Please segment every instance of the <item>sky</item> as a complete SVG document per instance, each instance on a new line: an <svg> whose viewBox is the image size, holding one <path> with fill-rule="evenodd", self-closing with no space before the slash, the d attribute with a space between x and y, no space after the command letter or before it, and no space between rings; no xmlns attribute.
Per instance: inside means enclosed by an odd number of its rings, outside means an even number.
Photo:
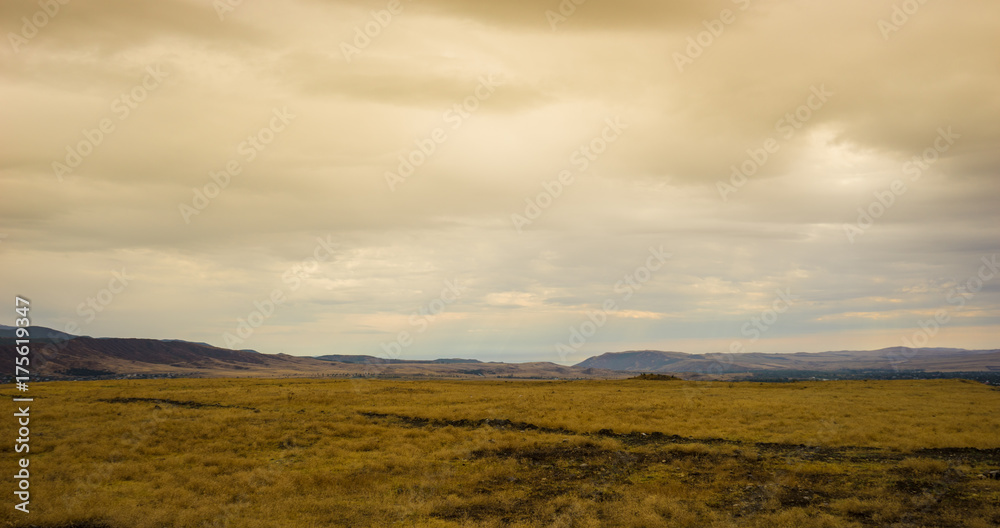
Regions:
<svg viewBox="0 0 1000 528"><path fill-rule="evenodd" d="M361 354L408 359L450 357L571 364L603 352L648 349L706 352L865 350L904 345L980 349L1000 347L1000 126L1000 4L989 0L719 0L377 1L43 0L0 3L0 120L0 267L12 325L15 295L29 299L31 323L80 335L177 339L290 355Z"/></svg>

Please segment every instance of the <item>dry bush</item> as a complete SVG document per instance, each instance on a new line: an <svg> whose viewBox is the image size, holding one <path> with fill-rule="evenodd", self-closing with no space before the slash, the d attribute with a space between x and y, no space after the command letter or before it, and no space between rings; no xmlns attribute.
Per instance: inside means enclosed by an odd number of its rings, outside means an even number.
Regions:
<svg viewBox="0 0 1000 528"><path fill-rule="evenodd" d="M930 475L938 475L945 472L948 468L948 463L943 461L929 458L911 457L907 457L899 463L898 467L905 472L919 476Z"/></svg>

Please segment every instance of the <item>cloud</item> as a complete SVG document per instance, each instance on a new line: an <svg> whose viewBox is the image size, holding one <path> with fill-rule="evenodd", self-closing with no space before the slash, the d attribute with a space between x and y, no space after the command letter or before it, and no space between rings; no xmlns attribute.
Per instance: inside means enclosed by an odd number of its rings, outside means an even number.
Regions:
<svg viewBox="0 0 1000 528"><path fill-rule="evenodd" d="M893 345L926 314L949 305L946 296L997 248L999 70L991 15L1000 7L980 1L925 4L886 40L878 24L893 15L893 2L582 2L553 30L545 12L560 10L560 2L409 1L349 62L341 51L387 2L300 1L280 5L245 3L221 20L210 4L180 1L145 4L111 1L68 3L18 51L0 51L1 120L0 184L11 198L0 212L0 262L19 279L0 288L8 294L34 294L46 323L56 327L80 319L76 307L121 266L136 270L136 282L88 326L88 334L181 338L214 343L274 288L286 288L289 300L245 345L268 352L374 354L453 278L468 286L461 298L406 351L413 356L558 359L553 347L588 313L613 298L620 310L580 354L637 346L712 351L741 336L741 325L767 307L780 287L803 297L765 336L776 347L828 348ZM947 346L985 346L1000 300L991 282L952 323ZM52 169L107 119L115 126L61 182ZM619 285L644 264L651 246L675 255L627 298ZM336 242L336 255L301 274L293 292L287 271L309 261L319 236ZM124 116L116 108L142 82L150 66L170 73ZM39 9L37 2L13 2L0 7L9 32ZM881 211L854 241L844 233L867 210ZM754 168L734 191L720 195L719 182L732 185L733 166ZM200 193L214 195L187 223L180 210ZM223 189L213 190L213 176L233 162L240 167ZM403 183L386 183L408 158L421 160ZM701 38L701 51L680 72L675 57ZM276 110L296 116L280 132L266 131ZM625 124L619 140L601 138L608 118ZM897 180L907 187L889 205L877 203ZM498 80L488 98L475 96L482 78ZM733 10L733 22L715 24L723 8ZM511 215L532 216L518 233ZM768 139L779 147L761 158Z"/></svg>
<svg viewBox="0 0 1000 528"><path fill-rule="evenodd" d="M540 2L529 0L515 0L507 2L472 2L457 0L432 0L413 5L412 10L460 19L471 19L489 27L520 31L552 31L553 25L557 30L602 31L653 30L696 24L706 17L717 15L721 6L727 6L724 2L698 2L693 0L665 3L652 0L628 0L616 2L599 1L559 0ZM372 1L364 4L372 8L383 7L386 3Z"/></svg>
<svg viewBox="0 0 1000 528"><path fill-rule="evenodd" d="M78 53L92 53L106 59L130 49L165 39L195 39L234 43L262 40L265 36L252 28L235 21L220 25L218 17L208 4L178 0L152 3L138 3L125 0L93 0L95 1L50 4L44 9L55 12L44 16L38 15L38 20L48 20L38 30L39 35L21 48L25 53L51 50L56 51L74 50ZM36 1L4 2L0 9L0 19L10 21L8 30L20 33L30 32L30 28L26 30L23 18L33 19L42 8Z"/></svg>

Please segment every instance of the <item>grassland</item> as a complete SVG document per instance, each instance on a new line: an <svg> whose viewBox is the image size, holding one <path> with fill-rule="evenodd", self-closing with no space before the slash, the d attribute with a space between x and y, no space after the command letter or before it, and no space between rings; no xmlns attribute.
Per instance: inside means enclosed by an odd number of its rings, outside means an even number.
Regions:
<svg viewBox="0 0 1000 528"><path fill-rule="evenodd" d="M33 383L31 514L13 511L12 481L4 478L2 526L146 528L169 526L212 527L430 526L683 527L986 527L1000 525L1000 481L979 477L1000 467L1000 392L982 384L958 381L821 382L786 384L714 383L641 380L551 382L453 381L178 379L164 380ZM16 472L12 440L0 445L7 472ZM0 422L5 438L14 438L14 419Z"/></svg>

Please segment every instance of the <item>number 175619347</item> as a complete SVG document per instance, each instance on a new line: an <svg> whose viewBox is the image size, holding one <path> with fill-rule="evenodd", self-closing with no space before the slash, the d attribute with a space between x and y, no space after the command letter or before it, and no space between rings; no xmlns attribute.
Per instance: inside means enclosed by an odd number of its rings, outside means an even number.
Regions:
<svg viewBox="0 0 1000 528"><path fill-rule="evenodd" d="M27 383L29 379L30 351L30 335L29 331L30 321L29 315L30 305L30 301L19 296L15 296L15 312L19 317L15 319L15 343L17 354L15 358L15 377L20 389L22 383Z"/></svg>

